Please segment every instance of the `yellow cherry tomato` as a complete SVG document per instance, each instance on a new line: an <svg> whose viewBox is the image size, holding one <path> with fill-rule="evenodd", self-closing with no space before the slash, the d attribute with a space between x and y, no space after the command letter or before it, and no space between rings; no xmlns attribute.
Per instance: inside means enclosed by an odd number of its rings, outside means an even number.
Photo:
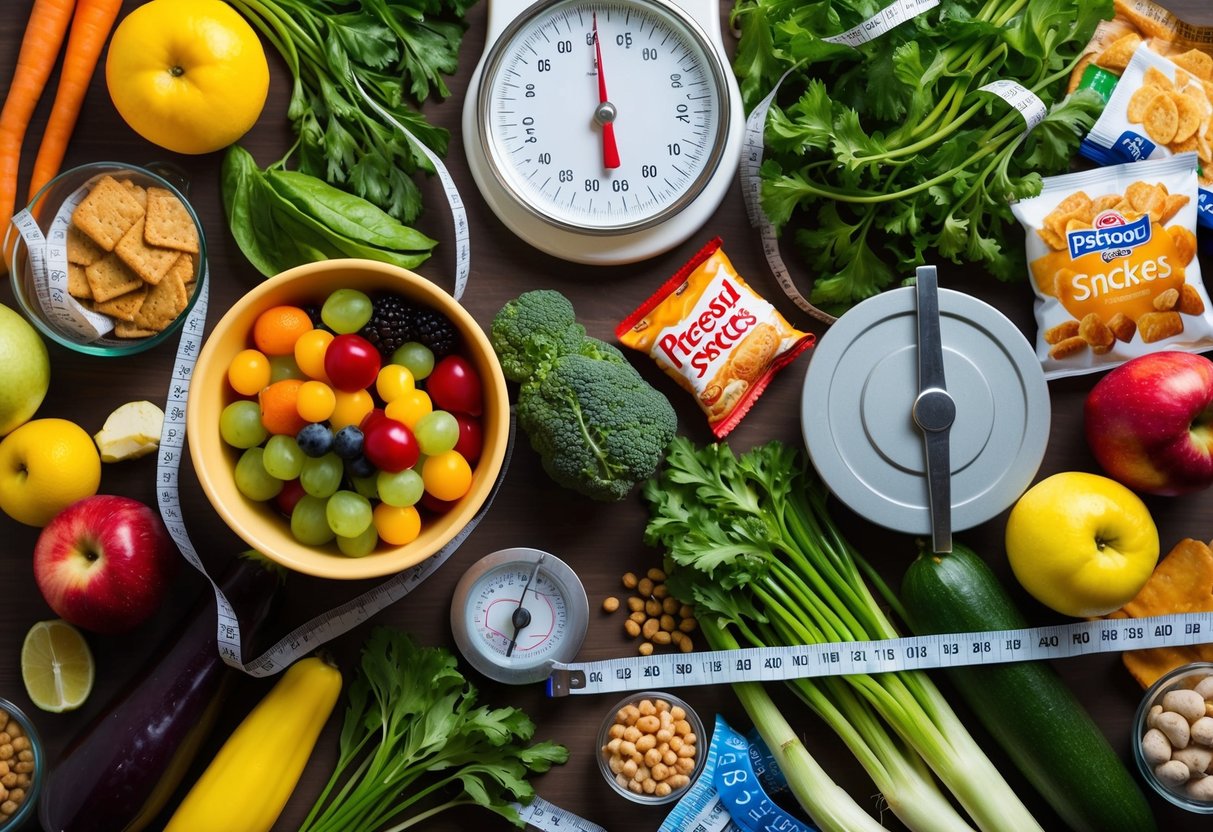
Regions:
<svg viewBox="0 0 1213 832"><path fill-rule="evenodd" d="M313 379L328 382L324 368L324 358L326 350L334 337L333 333L323 329L313 329L301 335L294 343L294 356L296 363L307 376Z"/></svg>
<svg viewBox="0 0 1213 832"><path fill-rule="evenodd" d="M385 413L388 417L401 422L413 429L422 416L432 412L433 408L431 399L425 391L414 389L387 403Z"/></svg>
<svg viewBox="0 0 1213 832"><path fill-rule="evenodd" d="M422 478L426 491L438 499L445 501L452 501L460 498L469 490L472 479L471 467L458 451L453 450L425 458L422 469Z"/></svg>
<svg viewBox="0 0 1213 832"><path fill-rule="evenodd" d="M296 404L297 410L300 416L309 422L322 422L328 420L332 415L336 407L337 400L333 389L323 382L315 380L310 380L303 383L298 392Z"/></svg>
<svg viewBox="0 0 1213 832"><path fill-rule="evenodd" d="M359 425L364 417L373 409L374 405L373 397L365 390L347 392L334 390L335 400L335 407L330 417L331 426L334 432L350 425Z"/></svg>
<svg viewBox="0 0 1213 832"><path fill-rule="evenodd" d="M412 506L393 506L386 503L378 503L373 512L373 524L381 540L391 545L404 545L416 539L421 529L421 518L416 508Z"/></svg>
<svg viewBox="0 0 1213 832"><path fill-rule="evenodd" d="M385 403L389 403L414 390L415 386L415 381L411 372L405 366L394 364L388 364L381 368L376 381L376 390L379 396Z"/></svg>
<svg viewBox="0 0 1213 832"><path fill-rule="evenodd" d="M258 350L249 348L241 351L232 359L228 369L228 379L231 386L237 393L246 396L256 395L260 390L270 384L271 376L271 366L268 358Z"/></svg>

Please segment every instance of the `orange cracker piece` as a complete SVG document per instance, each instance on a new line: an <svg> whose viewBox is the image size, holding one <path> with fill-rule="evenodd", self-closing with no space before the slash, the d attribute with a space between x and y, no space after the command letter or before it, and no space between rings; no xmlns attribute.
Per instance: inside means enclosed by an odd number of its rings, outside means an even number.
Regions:
<svg viewBox="0 0 1213 832"><path fill-rule="evenodd" d="M149 289L145 283L137 289L104 302L95 304L94 309L98 312L126 321L133 321L137 313L144 302Z"/></svg>
<svg viewBox="0 0 1213 832"><path fill-rule="evenodd" d="M1101 212L1115 207L1121 201L1122 197L1120 194L1108 194L1095 198L1092 202L1092 207L1093 213L1097 215Z"/></svg>
<svg viewBox="0 0 1213 832"><path fill-rule="evenodd" d="M1142 123L1146 133L1150 139L1159 144L1168 144L1175 136L1179 123L1178 109L1174 100L1168 95L1162 95L1155 98L1148 108Z"/></svg>
<svg viewBox="0 0 1213 832"><path fill-rule="evenodd" d="M1125 195L1133 209L1144 214L1150 214L1153 219L1158 219L1165 204L1165 194L1154 184L1138 181L1129 185L1125 191Z"/></svg>
<svg viewBox="0 0 1213 832"><path fill-rule="evenodd" d="M199 240L196 226L184 204L171 192L163 188L151 187L148 191L147 215L144 231L144 238L148 244L195 254L199 253Z"/></svg>
<svg viewBox="0 0 1213 832"><path fill-rule="evenodd" d="M1213 611L1213 551L1203 542L1191 539L1181 541L1162 559L1138 594L1121 609L1110 614L1107 618L1143 618L1166 614ZM1213 661L1213 643L1183 647L1168 647L1124 652L1122 659L1133 678L1145 689L1170 669L1194 661Z"/></svg>
<svg viewBox="0 0 1213 832"><path fill-rule="evenodd" d="M168 276L152 287L132 322L139 328L160 331L173 321L185 307L186 291L178 275Z"/></svg>
<svg viewBox="0 0 1213 832"><path fill-rule="evenodd" d="M1184 266L1190 263L1196 252L1197 242L1195 234L1185 226L1173 226L1166 229L1171 238L1179 265Z"/></svg>
<svg viewBox="0 0 1213 832"><path fill-rule="evenodd" d="M1164 205L1159 217L1158 221L1164 224L1168 223L1180 209L1187 205L1190 199L1187 195L1179 194L1169 194L1164 201Z"/></svg>
<svg viewBox="0 0 1213 832"><path fill-rule="evenodd" d="M107 174L99 180L73 212L72 221L81 231L106 251L112 251L119 241L144 214L143 207L129 189L120 184Z"/></svg>
<svg viewBox="0 0 1213 832"><path fill-rule="evenodd" d="M83 300L92 300L92 292L85 274L85 266L75 263L69 262L67 273L67 283L68 293L73 297Z"/></svg>
<svg viewBox="0 0 1213 832"><path fill-rule="evenodd" d="M1051 248L1058 251L1064 251L1067 247L1063 234L1051 227L1047 225L1035 230L1038 236Z"/></svg>
<svg viewBox="0 0 1213 832"><path fill-rule="evenodd" d="M1143 84L1156 86L1164 90L1170 90L1174 89L1174 85L1171 79L1166 76L1163 72L1156 67L1152 66L1147 68L1143 75Z"/></svg>
<svg viewBox="0 0 1213 832"><path fill-rule="evenodd" d="M1127 105L1126 116L1130 122L1138 123L1142 122L1149 107L1159 95L1165 94L1164 89L1152 84L1148 84L1140 87L1132 94Z"/></svg>
<svg viewBox="0 0 1213 832"><path fill-rule="evenodd" d="M1171 61L1204 81L1213 79L1213 56L1195 48L1169 57Z"/></svg>
<svg viewBox="0 0 1213 832"><path fill-rule="evenodd" d="M106 252L98 244L73 224L69 224L66 240L67 257L70 264L77 264L81 266L87 266L101 259Z"/></svg>
<svg viewBox="0 0 1213 832"><path fill-rule="evenodd" d="M1204 119L1206 102L1201 101L1192 96L1182 93L1174 92L1169 94L1176 105L1178 118L1176 130L1172 142L1178 142L1188 139L1194 135Z"/></svg>
<svg viewBox="0 0 1213 832"><path fill-rule="evenodd" d="M100 303L134 290L143 284L142 279L125 265L112 251L103 258L85 269L85 274L94 300Z"/></svg>
<svg viewBox="0 0 1213 832"><path fill-rule="evenodd" d="M135 339L148 337L157 334L155 330L140 328L133 323L119 319L115 322L115 326L113 331L116 337L130 339Z"/></svg>
<svg viewBox="0 0 1213 832"><path fill-rule="evenodd" d="M1093 201L1085 192L1080 190L1066 196L1057 206L1053 212L1069 213L1090 218L1093 214Z"/></svg>
<svg viewBox="0 0 1213 832"><path fill-rule="evenodd" d="M1128 65L1133 53L1142 42L1141 36L1134 31L1119 38L1098 54L1094 61L1097 65L1106 69L1117 70L1124 70Z"/></svg>
<svg viewBox="0 0 1213 832"><path fill-rule="evenodd" d="M159 283L181 254L178 250L149 246L144 239L145 218L140 218L114 248L114 252L137 274L146 282L154 285Z"/></svg>
<svg viewBox="0 0 1213 832"><path fill-rule="evenodd" d="M147 207L147 189L139 185L128 179L125 179L120 182L133 194L145 211Z"/></svg>

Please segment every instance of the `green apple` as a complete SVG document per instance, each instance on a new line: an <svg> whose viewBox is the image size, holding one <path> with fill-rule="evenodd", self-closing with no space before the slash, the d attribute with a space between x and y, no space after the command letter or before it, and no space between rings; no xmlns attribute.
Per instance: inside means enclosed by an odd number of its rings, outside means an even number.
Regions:
<svg viewBox="0 0 1213 832"><path fill-rule="evenodd" d="M0 303L0 436L6 435L32 418L45 397L49 386L50 372L49 356L43 340L35 330L19 313Z"/></svg>

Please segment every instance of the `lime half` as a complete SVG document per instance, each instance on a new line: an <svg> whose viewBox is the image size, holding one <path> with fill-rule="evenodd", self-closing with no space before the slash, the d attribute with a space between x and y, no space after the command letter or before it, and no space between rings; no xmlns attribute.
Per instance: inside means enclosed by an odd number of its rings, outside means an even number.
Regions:
<svg viewBox="0 0 1213 832"><path fill-rule="evenodd" d="M21 656L22 677L29 697L37 707L50 712L63 712L78 708L87 698L92 689L94 678L94 661L88 645L80 631L63 620L50 620L36 623L25 636Z"/></svg>

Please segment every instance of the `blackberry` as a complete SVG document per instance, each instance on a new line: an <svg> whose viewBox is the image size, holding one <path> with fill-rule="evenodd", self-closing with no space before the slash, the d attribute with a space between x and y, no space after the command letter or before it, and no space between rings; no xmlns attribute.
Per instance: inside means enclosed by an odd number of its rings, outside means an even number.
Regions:
<svg viewBox="0 0 1213 832"><path fill-rule="evenodd" d="M392 294L381 294L374 297L372 316L360 334L377 348L385 362L390 360L391 356L402 344L413 341L423 344L439 358L454 352L458 342L458 334L454 327L444 315L431 309L412 305L399 296Z"/></svg>

